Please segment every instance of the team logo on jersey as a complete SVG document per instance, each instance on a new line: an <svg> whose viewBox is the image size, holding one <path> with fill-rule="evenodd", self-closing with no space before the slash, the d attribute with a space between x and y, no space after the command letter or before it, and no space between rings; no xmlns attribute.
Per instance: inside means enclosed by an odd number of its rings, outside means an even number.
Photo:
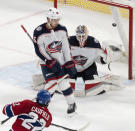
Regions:
<svg viewBox="0 0 135 131"><path fill-rule="evenodd" d="M87 61L89 59L87 57L80 55L76 56L73 56L73 58L76 64L79 65L83 66Z"/></svg>
<svg viewBox="0 0 135 131"><path fill-rule="evenodd" d="M61 52L62 46L62 42L60 41L55 41L53 42L46 47L48 48L46 48L49 53L52 53Z"/></svg>
<svg viewBox="0 0 135 131"><path fill-rule="evenodd" d="M35 29L38 31L42 30L42 28L43 27L39 26Z"/></svg>

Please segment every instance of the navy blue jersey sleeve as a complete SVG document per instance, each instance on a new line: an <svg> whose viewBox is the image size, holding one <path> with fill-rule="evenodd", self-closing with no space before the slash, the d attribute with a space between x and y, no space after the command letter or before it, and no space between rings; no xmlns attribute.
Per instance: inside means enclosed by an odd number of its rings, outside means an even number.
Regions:
<svg viewBox="0 0 135 131"><path fill-rule="evenodd" d="M88 36L88 40L89 38L92 44L91 46L94 48L101 48L100 42L95 38L91 36Z"/></svg>
<svg viewBox="0 0 135 131"><path fill-rule="evenodd" d="M40 51L39 46L37 43L38 35L39 37L40 33L41 32L37 31L38 26L34 31L33 36L33 41L36 55L41 59L44 61L46 60L46 57L42 55Z"/></svg>
<svg viewBox="0 0 135 131"><path fill-rule="evenodd" d="M70 46L79 46L79 42L77 41L76 36L70 36L69 39Z"/></svg>

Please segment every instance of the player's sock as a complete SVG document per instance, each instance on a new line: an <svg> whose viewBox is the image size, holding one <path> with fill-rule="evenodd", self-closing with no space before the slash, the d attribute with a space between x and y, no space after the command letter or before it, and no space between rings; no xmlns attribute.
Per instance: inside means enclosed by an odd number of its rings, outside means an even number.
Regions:
<svg viewBox="0 0 135 131"><path fill-rule="evenodd" d="M67 113L69 114L75 112L76 108L75 100L72 88L71 87L67 89L63 91L62 90L64 97L65 95L66 102L67 100L68 108Z"/></svg>

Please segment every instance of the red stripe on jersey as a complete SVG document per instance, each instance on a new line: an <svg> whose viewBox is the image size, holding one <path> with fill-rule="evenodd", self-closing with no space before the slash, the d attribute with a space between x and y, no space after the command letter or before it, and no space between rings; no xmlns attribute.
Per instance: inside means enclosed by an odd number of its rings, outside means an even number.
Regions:
<svg viewBox="0 0 135 131"><path fill-rule="evenodd" d="M6 112L6 107L10 104L6 104L8 105L5 105L2 112L3 112L3 114L7 115Z"/></svg>

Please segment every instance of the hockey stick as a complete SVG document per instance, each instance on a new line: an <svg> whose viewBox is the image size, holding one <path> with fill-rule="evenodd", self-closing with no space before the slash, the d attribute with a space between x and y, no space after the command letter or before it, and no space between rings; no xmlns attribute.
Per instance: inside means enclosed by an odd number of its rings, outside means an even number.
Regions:
<svg viewBox="0 0 135 131"><path fill-rule="evenodd" d="M0 125L2 125L8 121L11 117L9 117L5 119L0 122Z"/></svg>
<svg viewBox="0 0 135 131"><path fill-rule="evenodd" d="M34 44L34 42L32 38L28 32L27 31L26 29L22 24L21 27L30 39Z"/></svg>
<svg viewBox="0 0 135 131"><path fill-rule="evenodd" d="M69 131L78 131L76 130L69 128L59 125L52 123L51 124L52 126L59 127Z"/></svg>
<svg viewBox="0 0 135 131"><path fill-rule="evenodd" d="M45 90L49 90L50 89L61 82L66 78L70 76L67 74L63 76L63 77L53 84L48 88Z"/></svg>
<svg viewBox="0 0 135 131"><path fill-rule="evenodd" d="M35 44L34 41L26 29L22 24L21 27L23 30L27 35L30 39L34 45ZM52 58L48 52L46 52ZM54 31L53 31L54 32ZM53 33L54 34L54 33ZM54 36L54 35L53 35Z"/></svg>

